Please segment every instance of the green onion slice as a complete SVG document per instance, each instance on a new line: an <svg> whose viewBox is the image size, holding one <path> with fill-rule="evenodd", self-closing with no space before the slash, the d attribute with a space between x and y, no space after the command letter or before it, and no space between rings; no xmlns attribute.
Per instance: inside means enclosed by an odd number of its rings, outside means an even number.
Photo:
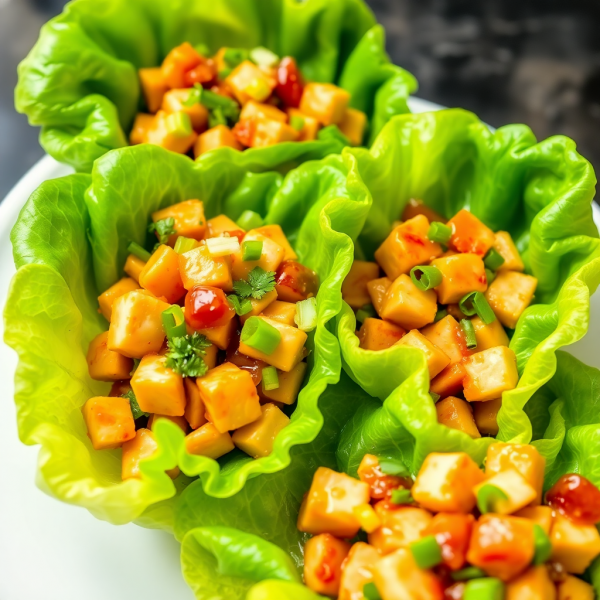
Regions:
<svg viewBox="0 0 600 600"><path fill-rule="evenodd" d="M489 578L472 579L466 583L463 595L463 600L504 600L505 591L503 582L496 578L487 577Z"/></svg>
<svg viewBox="0 0 600 600"><path fill-rule="evenodd" d="M190 116L186 113L182 111L178 111L167 115L165 122L167 132L176 137L183 138L190 136L193 133Z"/></svg>
<svg viewBox="0 0 600 600"><path fill-rule="evenodd" d="M245 49L239 48L227 48L224 53L223 58L227 65L234 68L249 58L249 51Z"/></svg>
<svg viewBox="0 0 600 600"><path fill-rule="evenodd" d="M438 310L435 315L434 322L438 322L439 321L447 316L448 316L448 312L446 308L440 307L442 308L438 308Z"/></svg>
<svg viewBox="0 0 600 600"><path fill-rule="evenodd" d="M496 273L493 271L487 268L485 268L485 272L488 286L493 282L496 277Z"/></svg>
<svg viewBox="0 0 600 600"><path fill-rule="evenodd" d="M485 266L491 270L495 271L505 263L505 260L500 253L493 248L491 248L485 256L484 261Z"/></svg>
<svg viewBox="0 0 600 600"><path fill-rule="evenodd" d="M280 388L279 387L279 380L277 370L274 366L270 366L262 369L262 381L264 390L268 391Z"/></svg>
<svg viewBox="0 0 600 600"><path fill-rule="evenodd" d="M369 582L364 585L363 590L363 595L366 600L382 600L381 596L376 586L373 582Z"/></svg>
<svg viewBox="0 0 600 600"><path fill-rule="evenodd" d="M451 227L439 222L433 222L430 226L427 235L428 239L433 242L438 242L436 243L447 245L452 235L452 231Z"/></svg>
<svg viewBox="0 0 600 600"><path fill-rule="evenodd" d="M241 246L242 254L242 261L255 261L260 259L262 254L263 246L263 241L251 240L253 241L244 241Z"/></svg>
<svg viewBox="0 0 600 600"><path fill-rule="evenodd" d="M442 561L442 554L440 546L434 535L430 535L410 544L410 550L417 565L422 569L429 569L441 563Z"/></svg>
<svg viewBox="0 0 600 600"><path fill-rule="evenodd" d="M398 460L390 459L380 459L379 464L381 472L387 475L400 476L409 476L410 474L408 470L402 461Z"/></svg>
<svg viewBox="0 0 600 600"><path fill-rule="evenodd" d="M451 573L451 576L454 581L466 581L472 579L481 578L485 578L486 574L483 570L476 567L470 566L457 571Z"/></svg>
<svg viewBox="0 0 600 600"><path fill-rule="evenodd" d="M438 394L430 391L429 394L431 397L434 403L437 403L440 399L442 397Z"/></svg>
<svg viewBox="0 0 600 600"><path fill-rule="evenodd" d="M552 544L549 537L539 524L534 524L534 539L535 549L533 561L533 565L542 565L549 559L552 553Z"/></svg>
<svg viewBox="0 0 600 600"><path fill-rule="evenodd" d="M485 324L491 324L496 318L495 314L484 296L482 292L470 292L459 301L459 309L467 316L472 316L477 314Z"/></svg>
<svg viewBox="0 0 600 600"><path fill-rule="evenodd" d="M296 312L294 320L299 329L306 332L309 332L315 329L317 325L317 299L313 297L296 303Z"/></svg>
<svg viewBox="0 0 600 600"><path fill-rule="evenodd" d="M227 298L231 305L232 305L238 316L242 316L246 314L252 310L252 304L250 300L246 298L244 299L239 298L236 294L232 294L227 296Z"/></svg>
<svg viewBox="0 0 600 600"><path fill-rule="evenodd" d="M161 319L168 339L179 337L185 337L187 334L186 324L183 312L180 306L176 305L174 305L162 312Z"/></svg>
<svg viewBox="0 0 600 600"><path fill-rule="evenodd" d="M372 304L367 304L362 307L358 310L356 314L356 318L357 322L363 323L368 318L373 318L377 317L377 312Z"/></svg>
<svg viewBox="0 0 600 600"><path fill-rule="evenodd" d="M436 266L417 266L411 269L410 274L411 279L417 288L422 291L427 291L441 284L443 277L441 272Z"/></svg>
<svg viewBox="0 0 600 600"><path fill-rule="evenodd" d="M470 320L464 319L460 321L461 327L465 336L466 345L468 349L474 349L477 347L477 343L475 331L473 325Z"/></svg>
<svg viewBox="0 0 600 600"><path fill-rule="evenodd" d="M263 226L263 220L258 213L250 210L245 210L237 220L237 225L241 228L247 231L248 230L257 228Z"/></svg>
<svg viewBox="0 0 600 600"><path fill-rule="evenodd" d="M251 348L270 356L276 350L280 343L281 339L281 334L278 329L271 325L261 318L254 316L248 319L245 323L241 333L241 341Z"/></svg>
<svg viewBox="0 0 600 600"><path fill-rule="evenodd" d="M477 505L481 513L484 514L495 511L496 505L499 501L506 501L508 497L505 492L496 486L489 484L485 484L478 490L477 497Z"/></svg>
<svg viewBox="0 0 600 600"><path fill-rule="evenodd" d="M130 242L127 249L130 254L132 254L145 262L149 260L152 254L146 250L140 245L135 242Z"/></svg>
<svg viewBox="0 0 600 600"><path fill-rule="evenodd" d="M213 128L222 125L227 125L227 119L222 108L218 107L209 111L209 128Z"/></svg>
<svg viewBox="0 0 600 600"><path fill-rule="evenodd" d="M178 254L182 254L187 252L195 248L197 243L196 239L179 236L176 241L174 249Z"/></svg>
<svg viewBox="0 0 600 600"><path fill-rule="evenodd" d="M414 503L410 490L406 489L397 489L393 490L390 498L391 502L395 504L400 505L410 504Z"/></svg>
<svg viewBox="0 0 600 600"><path fill-rule="evenodd" d="M295 130L299 132L304 128L306 122L304 118L298 115L293 115L295 116L290 117L290 126Z"/></svg>

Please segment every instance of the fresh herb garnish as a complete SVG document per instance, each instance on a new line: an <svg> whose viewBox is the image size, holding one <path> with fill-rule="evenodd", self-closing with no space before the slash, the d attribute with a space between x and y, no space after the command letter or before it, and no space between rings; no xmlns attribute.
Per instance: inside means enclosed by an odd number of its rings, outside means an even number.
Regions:
<svg viewBox="0 0 600 600"><path fill-rule="evenodd" d="M260 267L256 267L248 274L248 281L238 280L233 283L233 289L238 296L243 299L248 298L261 299L267 293L275 290L275 273L272 271L266 271Z"/></svg>
<svg viewBox="0 0 600 600"><path fill-rule="evenodd" d="M175 221L173 217L168 218L164 219L151 223L148 227L148 232L151 233L156 232L159 240L159 244L165 244L169 241L169 236L176 233L176 230L174 229Z"/></svg>
<svg viewBox="0 0 600 600"><path fill-rule="evenodd" d="M210 347L210 343L204 335L194 332L193 334L169 339L168 344L169 350L166 354L166 366L184 377L201 377L207 373L208 368L203 358L206 348Z"/></svg>
<svg viewBox="0 0 600 600"><path fill-rule="evenodd" d="M250 301L246 298L241 299L237 295L232 294L227 296L228 301L230 302L236 312L237 316L242 316L246 314L252 310L252 305Z"/></svg>
<svg viewBox="0 0 600 600"><path fill-rule="evenodd" d="M143 416L149 416L149 413L144 412L140 408L133 390L129 390L127 393L122 395L122 397L128 399L130 403L132 414L134 421Z"/></svg>

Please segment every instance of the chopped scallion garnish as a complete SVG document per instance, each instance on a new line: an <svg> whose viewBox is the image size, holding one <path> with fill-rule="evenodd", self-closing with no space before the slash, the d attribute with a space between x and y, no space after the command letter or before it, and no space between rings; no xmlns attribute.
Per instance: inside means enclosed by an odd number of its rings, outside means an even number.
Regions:
<svg viewBox="0 0 600 600"><path fill-rule="evenodd" d="M504 491L495 485L490 484L486 484L479 488L477 495L477 504L479 511L483 514L491 512L496 512L496 502L508 500L508 497Z"/></svg>
<svg viewBox="0 0 600 600"><path fill-rule="evenodd" d="M175 252L179 254L183 254L195 248L197 244L196 240L192 238L188 238L183 236L179 236L176 241L174 248Z"/></svg>
<svg viewBox="0 0 600 600"><path fill-rule="evenodd" d="M468 581L464 589L463 596L463 600L503 600L505 596L505 588L504 584L501 580L496 578L486 577L487 578L472 579Z"/></svg>
<svg viewBox="0 0 600 600"><path fill-rule="evenodd" d="M227 298L231 305L232 305L238 316L242 316L246 314L252 310L252 304L250 300L246 298L242 299L234 294L230 294Z"/></svg>
<svg viewBox="0 0 600 600"><path fill-rule="evenodd" d="M434 266L416 266L410 270L410 276L412 281L417 288L422 291L426 291L434 288L441 284L443 276L440 270Z"/></svg>
<svg viewBox="0 0 600 600"><path fill-rule="evenodd" d="M434 403L436 403L440 400L441 396L439 394L430 391L429 393Z"/></svg>
<svg viewBox="0 0 600 600"><path fill-rule="evenodd" d="M244 241L241 246L242 252L242 261L255 261L260 259L262 254L263 246L263 241L252 240L250 241Z"/></svg>
<svg viewBox="0 0 600 600"><path fill-rule="evenodd" d="M457 571L452 572L451 576L454 581L464 581L472 579L481 578L485 577L486 573L481 569L476 567L470 566Z"/></svg>
<svg viewBox="0 0 600 600"><path fill-rule="evenodd" d="M151 253L146 250L140 245L135 242L130 242L127 249L129 253L146 262L150 259Z"/></svg>
<svg viewBox="0 0 600 600"><path fill-rule="evenodd" d="M442 553L441 548L434 535L428 535L410 544L410 551L418 567L422 569L429 569L440 564L442 561Z"/></svg>
<svg viewBox="0 0 600 600"><path fill-rule="evenodd" d="M493 282L496 277L496 276L495 272L487 268L485 270L486 278L488 286Z"/></svg>
<svg viewBox="0 0 600 600"><path fill-rule="evenodd" d="M280 388L279 387L279 379L276 367L270 366L262 369L262 381L264 390L268 391Z"/></svg>
<svg viewBox="0 0 600 600"><path fill-rule="evenodd" d="M415 502L409 489L400 488L392 491L390 498L391 502L398 505L402 505L411 504Z"/></svg>
<svg viewBox="0 0 600 600"><path fill-rule="evenodd" d="M185 336L187 332L184 315L181 307L177 305L173 305L161 313L161 319L168 339Z"/></svg>
<svg viewBox="0 0 600 600"><path fill-rule="evenodd" d="M241 342L254 349L267 355L271 355L277 348L281 340L281 334L279 330L265 321L264 319L257 317L250 317L245 323L241 333Z"/></svg>
<svg viewBox="0 0 600 600"><path fill-rule="evenodd" d="M439 222L433 222L430 226L428 231L427 236L430 241L439 243L440 244L447 245L452 235L452 231L451 227Z"/></svg>
<svg viewBox="0 0 600 600"><path fill-rule="evenodd" d="M238 252L240 249L239 239L235 236L228 237L222 236L224 237L208 238L206 241L206 245L211 256L214 257L223 257Z"/></svg>
<svg viewBox="0 0 600 600"><path fill-rule="evenodd" d="M296 313L294 320L299 329L306 332L309 332L315 329L317 324L317 301L315 297L313 297L296 303Z"/></svg>
<svg viewBox="0 0 600 600"><path fill-rule="evenodd" d="M297 131L300 132L302 131L304 127L306 122L304 118L298 115L294 115L290 117L290 121L289 123L292 128Z"/></svg>
<svg viewBox="0 0 600 600"><path fill-rule="evenodd" d="M383 600L374 582L369 582L364 585L363 590L363 595L366 600Z"/></svg>
<svg viewBox="0 0 600 600"><path fill-rule="evenodd" d="M535 549L533 561L533 565L542 565L548 561L552 553L552 544L549 537L539 524L534 524L534 539Z"/></svg>
<svg viewBox="0 0 600 600"><path fill-rule="evenodd" d="M438 308L438 310L435 315L434 322L437 322L444 318L448 315L448 312L446 308L440 307L442 308Z"/></svg>
<svg viewBox="0 0 600 600"><path fill-rule="evenodd" d="M381 472L387 475L400 476L409 476L410 473L402 461L398 460L390 459L379 459L379 465Z"/></svg>
<svg viewBox="0 0 600 600"><path fill-rule="evenodd" d="M470 320L466 319L462 319L460 322L461 327L465 336L466 345L468 349L475 349L477 346L477 341L475 331L473 325Z"/></svg>
<svg viewBox="0 0 600 600"><path fill-rule="evenodd" d="M493 271L495 271L504 264L505 260L499 252L492 247L488 252L484 258L484 263L486 267Z"/></svg>
<svg viewBox="0 0 600 600"><path fill-rule="evenodd" d="M357 322L364 323L367 318L373 318L377 317L377 312L372 304L366 304L359 309L356 314L356 318Z"/></svg>
<svg viewBox="0 0 600 600"><path fill-rule="evenodd" d="M464 315L471 316L477 314L485 324L491 324L496 318L495 314L484 296L482 292L471 292L463 297L459 302L459 308Z"/></svg>
<svg viewBox="0 0 600 600"><path fill-rule="evenodd" d="M167 115L165 122L166 129L168 133L178 138L184 138L190 136L193 132L190 116L186 113L182 111L178 111Z"/></svg>

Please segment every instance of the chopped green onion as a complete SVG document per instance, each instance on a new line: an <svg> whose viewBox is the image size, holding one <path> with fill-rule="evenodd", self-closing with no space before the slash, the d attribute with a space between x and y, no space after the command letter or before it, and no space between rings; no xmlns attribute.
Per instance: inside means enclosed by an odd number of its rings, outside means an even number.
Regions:
<svg viewBox="0 0 600 600"><path fill-rule="evenodd" d="M481 578L485 578L486 574L483 570L476 567L470 566L457 571L451 573L451 576L454 581L464 581L472 579Z"/></svg>
<svg viewBox="0 0 600 600"><path fill-rule="evenodd" d="M210 55L210 51L209 47L205 44L201 43L196 45L195 44L194 48L198 54L205 58L209 56Z"/></svg>
<svg viewBox="0 0 600 600"><path fill-rule="evenodd" d="M300 132L302 131L304 127L306 122L304 118L298 115L295 115L290 117L290 123L289 123L292 128L297 131Z"/></svg>
<svg viewBox="0 0 600 600"><path fill-rule="evenodd" d="M233 70L232 68L222 68L218 73L218 78L219 80L223 80L227 78L230 75Z"/></svg>
<svg viewBox="0 0 600 600"><path fill-rule="evenodd" d="M493 248L491 248L485 256L484 261L485 266L494 271L495 271L505 263L505 260L500 253Z"/></svg>
<svg viewBox="0 0 600 600"><path fill-rule="evenodd" d="M218 126L223 125L227 126L227 119L222 108L218 107L219 108L211 109L209 112L208 124L211 129Z"/></svg>
<svg viewBox="0 0 600 600"><path fill-rule="evenodd" d="M424 569L429 569L441 563L442 561L442 554L440 546L434 535L430 535L410 544L410 550L415 561L419 568Z"/></svg>
<svg viewBox="0 0 600 600"><path fill-rule="evenodd" d="M439 222L433 222L430 226L427 235L428 239L433 242L438 242L436 243L447 245L452 235L452 231L451 227Z"/></svg>
<svg viewBox="0 0 600 600"><path fill-rule="evenodd" d="M477 505L481 513L484 514L491 512L495 512L497 502L507 500L508 498L505 492L496 486L489 484L485 484L477 491Z"/></svg>
<svg viewBox="0 0 600 600"><path fill-rule="evenodd" d="M190 136L192 133L192 126L190 116L186 113L182 111L178 111L167 115L165 122L167 132L172 135L179 138L184 138Z"/></svg>
<svg viewBox="0 0 600 600"><path fill-rule="evenodd" d="M485 324L491 324L496 318L495 314L484 296L482 292L470 292L459 301L459 309L467 316L472 316L477 314Z"/></svg>
<svg viewBox="0 0 600 600"><path fill-rule="evenodd" d="M488 286L489 285L493 282L496 277L496 273L491 270L487 268L486 267L485 271L487 282Z"/></svg>
<svg viewBox="0 0 600 600"><path fill-rule="evenodd" d="M466 345L468 349L475 349L477 346L477 342L474 327L470 320L462 319L460 322L461 327L465 336Z"/></svg>
<svg viewBox="0 0 600 600"><path fill-rule="evenodd" d="M406 489L396 489L392 491L390 499L392 503L399 505L403 505L410 504L414 503L410 490Z"/></svg>
<svg viewBox="0 0 600 600"><path fill-rule="evenodd" d="M441 284L443 277L441 272L436 266L416 266L411 269L410 274L411 280L418 289L422 291L426 291L436 287Z"/></svg>
<svg viewBox="0 0 600 600"><path fill-rule="evenodd" d="M505 591L503 582L496 578L491 578L487 578L473 579L467 582L463 594L463 600L503 600Z"/></svg>
<svg viewBox="0 0 600 600"><path fill-rule="evenodd" d="M180 306L176 305L174 305L162 312L161 319L168 339L179 337L183 337L187 335L187 332L185 320L183 312Z"/></svg>
<svg viewBox="0 0 600 600"><path fill-rule="evenodd" d="M441 396L438 394L430 391L429 393L434 403L436 403L440 400Z"/></svg>
<svg viewBox="0 0 600 600"><path fill-rule="evenodd" d="M196 83L188 98L184 103L185 106L192 106L199 103L210 111L214 111L217 109L221 109L223 117L229 118L234 121L238 119L240 110L238 103L231 98L205 89L200 85Z"/></svg>
<svg viewBox="0 0 600 600"><path fill-rule="evenodd" d="M366 304L359 309L356 314L356 318L357 322L363 323L368 318L373 318L377 317L377 312L372 304Z"/></svg>
<svg viewBox="0 0 600 600"><path fill-rule="evenodd" d="M241 246L242 252L242 261L255 261L260 259L262 253L263 247L263 241L251 240L253 241L244 241Z"/></svg>
<svg viewBox="0 0 600 600"><path fill-rule="evenodd" d="M364 585L363 590L363 595L366 600L382 600L381 596L374 582L369 582Z"/></svg>
<svg viewBox="0 0 600 600"><path fill-rule="evenodd" d="M206 245L211 256L214 257L223 257L238 252L240 249L239 239L235 236L225 237L208 238L206 241Z"/></svg>
<svg viewBox="0 0 600 600"><path fill-rule="evenodd" d="M535 549L533 561L533 565L542 565L549 559L552 553L552 544L549 537L539 524L534 524L534 539Z"/></svg>
<svg viewBox="0 0 600 600"><path fill-rule="evenodd" d="M435 315L434 322L437 322L449 315L447 309L442 307L443 308L438 308L438 310Z"/></svg>
<svg viewBox="0 0 600 600"><path fill-rule="evenodd" d="M243 62L248 59L249 54L248 50L240 48L227 48L224 53L223 58L224 60L229 66L234 68Z"/></svg>
<svg viewBox="0 0 600 600"><path fill-rule="evenodd" d="M400 476L409 476L410 474L403 462L399 460L389 459L380 459L379 462L380 469L383 473L387 475Z"/></svg>
<svg viewBox="0 0 600 600"><path fill-rule="evenodd" d="M132 254L145 262L149 260L152 254L146 250L141 246L135 242L130 242L127 249L130 254Z"/></svg>
<svg viewBox="0 0 600 600"><path fill-rule="evenodd" d="M142 411L139 405L136 397L133 390L129 390L126 394L122 394L121 397L126 398L130 403L130 407L134 421L143 416L149 416L149 413Z"/></svg>
<svg viewBox="0 0 600 600"><path fill-rule="evenodd" d="M196 239L179 236L176 241L174 248L175 252L179 254L183 254L195 248L197 243Z"/></svg>
<svg viewBox="0 0 600 600"><path fill-rule="evenodd" d="M337 125L330 125L323 128L318 132L317 136L318 140L323 141L328 141L333 140L337 141L341 143L345 146L350 146L351 144L350 140L343 134Z"/></svg>
<svg viewBox="0 0 600 600"><path fill-rule="evenodd" d="M253 49L249 52L249 57L251 61L260 66L269 67L274 67L280 62L280 58L274 53L270 50L264 47L260 46Z"/></svg>
<svg viewBox="0 0 600 600"><path fill-rule="evenodd" d="M252 304L250 300L246 298L240 299L236 294L232 294L227 296L227 298L231 305L232 305L238 316L242 316L246 314L252 310Z"/></svg>
<svg viewBox="0 0 600 600"><path fill-rule="evenodd" d="M296 312L294 320L299 329L306 332L309 332L315 329L317 325L317 299L313 297L296 303Z"/></svg>
<svg viewBox="0 0 600 600"><path fill-rule="evenodd" d="M241 342L254 349L267 355L271 355L276 350L280 343L281 339L281 334L279 330L261 318L253 316L246 321L241 332Z"/></svg>
<svg viewBox="0 0 600 600"><path fill-rule="evenodd" d="M245 210L237 220L237 225L241 228L247 231L253 229L263 226L263 220L259 214L255 212L250 210Z"/></svg>
<svg viewBox="0 0 600 600"><path fill-rule="evenodd" d="M279 380L277 370L274 366L270 366L262 369L262 381L264 390L268 391L280 388L279 387Z"/></svg>

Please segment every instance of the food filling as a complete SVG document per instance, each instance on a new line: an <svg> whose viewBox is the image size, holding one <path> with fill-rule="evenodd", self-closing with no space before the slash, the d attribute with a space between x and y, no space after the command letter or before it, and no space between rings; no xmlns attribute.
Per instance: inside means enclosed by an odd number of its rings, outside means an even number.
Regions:
<svg viewBox="0 0 600 600"><path fill-rule="evenodd" d="M428 454L414 482L402 462L365 455L358 469L359 479L322 467L317 470L300 510L297 529L313 535L304 547L304 580L306 585L319 594L346 600L591 600L595 597L592 586L580 577L600 552L600 535L596 526L600 519L600 491L583 476L576 474L563 475L542 499L545 461L533 445L494 443L489 447L484 471L464 452Z"/></svg>
<svg viewBox="0 0 600 600"><path fill-rule="evenodd" d="M537 284L537 278L524 273L525 267L511 235L504 231L494 232L470 212L463 209L448 221L419 201L411 200L403 213L403 221L396 223L392 231L375 253L375 262L355 260L342 288L343 298L355 311L360 327L357 333L360 349L379 351L398 345L421 349L425 356L430 378L430 392L435 402L439 423L462 431L474 438L498 433L497 414L501 406L503 392L514 389L519 381L515 353L509 347L509 334L515 327L520 316L533 300Z"/></svg>
<svg viewBox="0 0 600 600"><path fill-rule="evenodd" d="M206 221L201 200L188 200L153 213L149 231L159 239L151 252L132 242L124 268L126 276L99 296L99 310L109 323L109 328L90 342L87 358L91 378L114 383L108 396L90 398L82 408L88 433L95 450L122 448L122 478L140 477L139 462L156 451L153 427L159 419L168 419L183 430L187 452L216 459L237 448L256 459L271 454L275 438L286 425L307 371L307 334L317 326L316 296L319 282L316 273L302 265L279 225L265 225L259 215L248 210L235 222L222 214Z"/></svg>
<svg viewBox="0 0 600 600"><path fill-rule="evenodd" d="M266 48L258 47L251 50L236 48L222 48L212 57L207 48L185 43L171 50L160 67L139 69L139 77L147 112L138 114L130 135L130 144L149 143L183 154L191 153L196 158L216 148L227 147L237 150L265 147L284 142L306 141L336 137L348 144L361 146L367 123L366 114L350 107L350 93L331 83L305 82L294 58L288 57L281 58Z"/></svg>

